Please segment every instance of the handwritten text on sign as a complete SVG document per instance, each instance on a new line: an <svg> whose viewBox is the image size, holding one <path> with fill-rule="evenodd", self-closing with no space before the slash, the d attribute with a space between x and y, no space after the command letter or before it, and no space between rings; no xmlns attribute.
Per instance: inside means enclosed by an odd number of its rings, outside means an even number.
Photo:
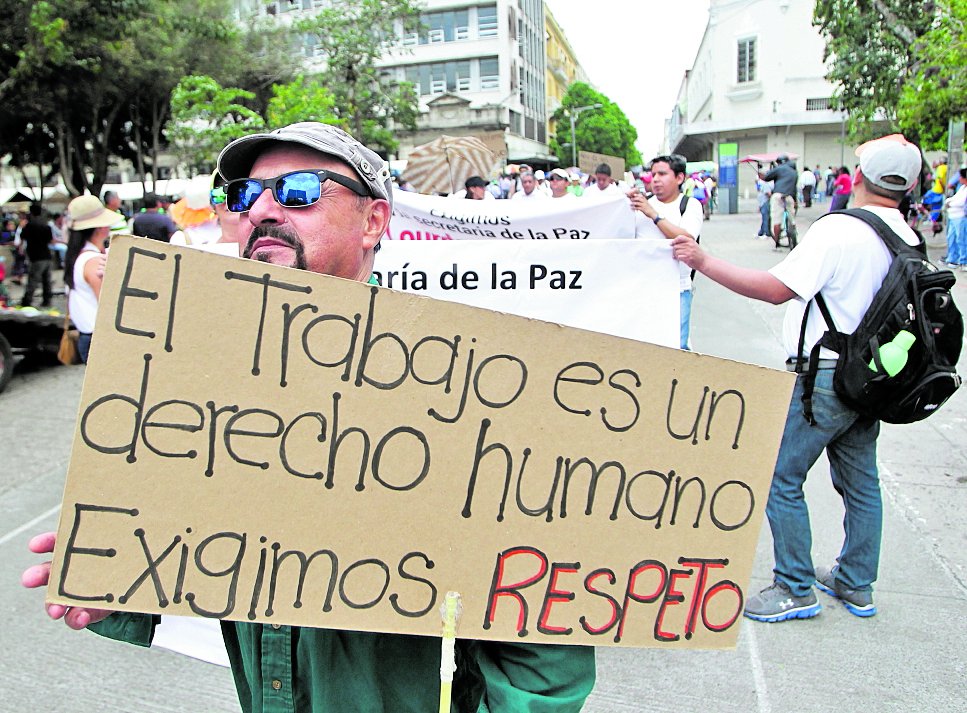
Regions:
<svg viewBox="0 0 967 713"><path fill-rule="evenodd" d="M122 237L112 246L75 436L49 596L54 601L156 613L181 613L249 621L437 635L442 593L454 589L463 595L462 636L497 640L718 648L734 645L767 489L792 384L788 374L291 270Z"/></svg>

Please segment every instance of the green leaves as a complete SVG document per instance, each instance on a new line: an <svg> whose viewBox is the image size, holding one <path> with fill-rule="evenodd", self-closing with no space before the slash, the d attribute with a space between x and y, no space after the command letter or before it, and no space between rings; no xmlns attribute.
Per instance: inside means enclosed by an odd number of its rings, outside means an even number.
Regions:
<svg viewBox="0 0 967 713"><path fill-rule="evenodd" d="M884 131L873 121L885 118L891 131L901 131L910 139L929 143L942 143L949 119L963 116L965 103L963 84L964 62L964 22L967 17L967 3L963 0L940 0L936 2L910 2L906 0L817 0L814 11L814 21L827 41L826 57L829 62L828 79L838 86L836 98L847 112L850 135L854 140L865 140Z"/></svg>
<svg viewBox="0 0 967 713"><path fill-rule="evenodd" d="M637 131L631 124L622 110L606 96L594 90L590 85L578 82L571 85L559 108L554 113L550 119L556 123L556 133L550 142L550 150L564 164L571 164L571 148L562 148L563 144L571 142L570 127L571 109L599 104L603 106L598 109L589 109L579 113L576 118L575 133L577 151L587 151L623 157L628 165L640 164L642 159L634 144L637 139Z"/></svg>
<svg viewBox="0 0 967 713"><path fill-rule="evenodd" d="M946 149L946 133L950 120L963 120L967 113L967 0L948 0L936 3L937 20L915 46L917 60L912 69L911 78L904 84L897 111L900 126L919 126L921 139L926 148Z"/></svg>
<svg viewBox="0 0 967 713"><path fill-rule="evenodd" d="M420 5L410 0L341 0L338 4L325 8L316 15L296 24L297 30L313 37L318 51L326 60L319 79L328 89L333 99L333 112L362 143L391 152L398 146L390 127L415 130L418 113L418 100L410 85L386 81L379 74L377 63L387 48L396 45L397 25L404 27L404 32L416 30L420 25Z"/></svg>
<svg viewBox="0 0 967 713"><path fill-rule="evenodd" d="M330 92L314 80L307 81L301 76L291 83L273 86L273 96L269 103L267 113L267 129L271 130L301 121L314 121L331 124L342 124L334 112L334 99Z"/></svg>
<svg viewBox="0 0 967 713"><path fill-rule="evenodd" d="M254 99L254 93L234 88L225 89L216 80L206 76L192 76L181 79L171 95L171 119L167 126L168 137L179 156L185 163L203 172L210 171L219 152L231 141L242 136L263 130L266 126L260 115L239 103L238 99Z"/></svg>

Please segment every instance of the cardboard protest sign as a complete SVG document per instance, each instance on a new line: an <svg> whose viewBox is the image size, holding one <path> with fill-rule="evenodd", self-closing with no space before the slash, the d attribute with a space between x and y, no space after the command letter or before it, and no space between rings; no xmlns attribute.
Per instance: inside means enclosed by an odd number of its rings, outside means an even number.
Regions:
<svg viewBox="0 0 967 713"><path fill-rule="evenodd" d="M387 237L392 240L456 240L460 239L549 240L626 239L635 238L635 214L627 197L621 196L593 201L558 199L526 200L472 200L431 196L396 190L394 194L394 211Z"/></svg>
<svg viewBox="0 0 967 713"><path fill-rule="evenodd" d="M494 155L495 159L502 165L507 158L508 154L505 135L503 131L494 131L470 135L474 138L480 139Z"/></svg>
<svg viewBox="0 0 967 713"><path fill-rule="evenodd" d="M47 600L70 604L270 623L438 635L440 598L450 589L462 595L461 637L529 642L718 648L734 646L767 492L793 382L793 375L352 282L125 237L111 246L69 469Z"/></svg>
<svg viewBox="0 0 967 713"><path fill-rule="evenodd" d="M586 174L594 174L596 167L602 163L606 163L610 166L612 178L617 181L624 178L625 170L625 160L619 157L584 151L579 151L579 167L582 172Z"/></svg>
<svg viewBox="0 0 967 713"><path fill-rule="evenodd" d="M672 347L680 345L679 263L673 259L669 240L551 241L455 241L447 244L403 241L384 241L376 258L374 273L381 286L599 332Z"/></svg>

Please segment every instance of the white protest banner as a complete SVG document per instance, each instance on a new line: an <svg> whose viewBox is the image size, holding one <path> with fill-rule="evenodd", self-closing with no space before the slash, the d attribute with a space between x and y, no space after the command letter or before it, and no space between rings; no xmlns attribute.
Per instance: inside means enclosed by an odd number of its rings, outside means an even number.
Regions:
<svg viewBox="0 0 967 713"><path fill-rule="evenodd" d="M50 602L161 614L186 614L216 619L439 636L439 605L447 590L461 593L460 637L519 642L694 648L734 648L768 490L795 375L428 298L351 281L122 236L111 246L81 401L47 595Z"/></svg>
<svg viewBox="0 0 967 713"><path fill-rule="evenodd" d="M384 241L377 256L374 273L382 286L498 311L675 348L680 344L679 267L672 257L670 242L662 240L551 241L466 241L443 243Z"/></svg>
<svg viewBox="0 0 967 713"><path fill-rule="evenodd" d="M394 194L394 211L387 237L392 240L455 240L460 239L569 240L596 239L628 239L635 237L635 216L627 197L622 196L596 201L583 201L579 199L489 200L478 201L431 196L396 190Z"/></svg>

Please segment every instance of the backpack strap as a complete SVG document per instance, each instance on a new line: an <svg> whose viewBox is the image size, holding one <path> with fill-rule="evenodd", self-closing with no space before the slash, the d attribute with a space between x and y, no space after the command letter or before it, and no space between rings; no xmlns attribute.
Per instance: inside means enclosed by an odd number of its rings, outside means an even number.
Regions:
<svg viewBox="0 0 967 713"><path fill-rule="evenodd" d="M919 241L918 246L911 246L899 237L896 233L882 218L871 212L861 208L838 211L839 215L848 215L862 221L871 227L885 244L894 257L902 253L919 252L922 256L926 256L926 245L921 234L915 231Z"/></svg>
<svg viewBox="0 0 967 713"><path fill-rule="evenodd" d="M820 291L814 298L827 325L828 331L814 345L807 360L803 352L808 315L812 301L808 302L805 309L802 321L795 365L796 374L803 374L802 394L803 414L811 426L816 424L812 407L812 399L816 374L818 370L819 357L821 346L831 346L834 341L839 341L831 335L838 335L830 312ZM802 370L803 364L807 364L806 371Z"/></svg>

